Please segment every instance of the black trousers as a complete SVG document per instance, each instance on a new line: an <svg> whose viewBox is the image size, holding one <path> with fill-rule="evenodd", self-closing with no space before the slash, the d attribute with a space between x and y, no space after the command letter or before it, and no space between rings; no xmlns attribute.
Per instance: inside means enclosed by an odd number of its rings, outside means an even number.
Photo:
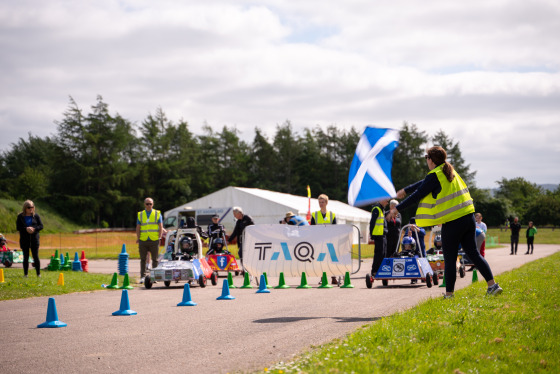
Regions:
<svg viewBox="0 0 560 374"><path fill-rule="evenodd" d="M527 249L527 253L533 253L534 245L534 236L527 237L527 244L528 248Z"/></svg>
<svg viewBox="0 0 560 374"><path fill-rule="evenodd" d="M21 243L20 242L20 246L23 252L23 263L24 275L28 275L30 248L33 259L35 268L37 275L40 275L40 261L38 253L39 249L40 248L32 243L30 246L25 245L21 245Z"/></svg>
<svg viewBox="0 0 560 374"><path fill-rule="evenodd" d="M445 272L446 292L454 292L454 288L456 280L457 272L456 266L459 248L460 245L464 251L486 281L493 280L493 275L487 262L480 254L477 250L476 241L476 224L474 214L469 214L454 220L443 224L441 233Z"/></svg>
<svg viewBox="0 0 560 374"><path fill-rule="evenodd" d="M518 244L519 240L519 236L512 236L510 237L511 241L511 254L517 254Z"/></svg>
<svg viewBox="0 0 560 374"><path fill-rule="evenodd" d="M374 257L372 267L372 275L375 276L383 260L386 256L386 251L387 241L385 236L373 236L374 244L375 242Z"/></svg>

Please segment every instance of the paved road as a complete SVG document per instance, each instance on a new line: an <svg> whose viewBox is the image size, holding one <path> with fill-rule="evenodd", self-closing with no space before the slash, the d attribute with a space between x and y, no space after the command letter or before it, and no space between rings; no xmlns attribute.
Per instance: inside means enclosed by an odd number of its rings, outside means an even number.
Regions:
<svg viewBox="0 0 560 374"><path fill-rule="evenodd" d="M382 287L376 282L373 289L365 288L364 275L371 266L371 261L365 261L359 274L352 277L353 289L299 289L274 290L269 294L256 294L254 289L232 289L230 293L237 298L231 301L217 301L222 285L191 289L193 300L199 304L195 307L176 307L182 298L183 283L167 289L160 283L150 290L138 287L129 292L131 308L139 315L127 317L115 317L110 314L120 308L121 291L104 290L56 296L56 303L60 320L68 324L66 328L50 329L37 329L36 325L45 321L48 297L44 297L0 302L1 327L0 348L2 355L1 367L3 373L29 373L38 371L47 373L102 372L138 373L154 372L177 373L222 373L260 369L279 361L287 361L307 348L343 336L362 325L400 310L410 308L426 298L439 297L443 289L438 287L410 286L403 280L390 287ZM535 256L510 256L508 247L487 251L487 257L495 274L510 270L532 260L546 256L560 250L560 245L535 245ZM117 269L116 261L91 261L89 271L112 273ZM470 284L470 272L467 277L458 280L457 288ZM299 285L299 278L288 278L287 283L293 286ZM236 277L233 282L239 287L242 283L242 277ZM278 279L270 277L269 282L272 286L278 284ZM319 278L309 278L309 284L318 284Z"/></svg>

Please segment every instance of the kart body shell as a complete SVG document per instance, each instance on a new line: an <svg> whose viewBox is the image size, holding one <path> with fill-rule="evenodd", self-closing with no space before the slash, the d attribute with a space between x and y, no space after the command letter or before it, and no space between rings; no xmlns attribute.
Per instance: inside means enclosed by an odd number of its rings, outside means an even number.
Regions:
<svg viewBox="0 0 560 374"><path fill-rule="evenodd" d="M238 276L241 270L234 255L231 254L228 250L226 237L224 232L220 230L220 231L211 234L209 241L209 250L206 254L205 258L207 262L213 271L218 272L233 272ZM215 252L214 249L213 243L217 238L221 238L223 242L224 246L220 252Z"/></svg>
<svg viewBox="0 0 560 374"><path fill-rule="evenodd" d="M149 290L155 282L163 281L166 287L170 286L172 282L187 281L190 285L194 282L198 283L201 287L205 287L209 278L214 286L217 284L217 273L213 271L202 254L202 242L196 228L180 228L182 229L172 230L167 233L164 253L160 254L157 267L150 270L148 275L144 278L144 285ZM191 238L193 245L193 252L187 253L181 252L180 241L185 236Z"/></svg>

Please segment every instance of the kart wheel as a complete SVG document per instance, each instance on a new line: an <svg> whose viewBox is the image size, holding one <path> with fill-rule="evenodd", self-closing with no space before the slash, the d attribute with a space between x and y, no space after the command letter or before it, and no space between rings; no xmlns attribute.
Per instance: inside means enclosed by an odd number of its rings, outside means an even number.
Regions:
<svg viewBox="0 0 560 374"><path fill-rule="evenodd" d="M464 278L465 276L465 270L464 266L462 266L459 268L459 272L460 278Z"/></svg>
<svg viewBox="0 0 560 374"><path fill-rule="evenodd" d="M144 285L146 289L151 289L153 284L150 276L146 276L144 280Z"/></svg>
<svg viewBox="0 0 560 374"><path fill-rule="evenodd" d="M235 271L235 276L238 276L239 275L239 271Z"/></svg>
<svg viewBox="0 0 560 374"><path fill-rule="evenodd" d="M426 280L426 284L428 288L431 288L432 286L432 279L431 275L428 274L425 279Z"/></svg>
<svg viewBox="0 0 560 374"><path fill-rule="evenodd" d="M434 272L433 275L433 285L438 285L439 283L439 279L438 274Z"/></svg>
<svg viewBox="0 0 560 374"><path fill-rule="evenodd" d="M5 260L3 263L3 265L7 268L11 267L12 266L12 262L8 260Z"/></svg>
<svg viewBox="0 0 560 374"><path fill-rule="evenodd" d="M164 285L169 288L171 283L171 281L164 281Z"/></svg>
<svg viewBox="0 0 560 374"><path fill-rule="evenodd" d="M373 281L373 277L369 274L367 274L366 277L366 287L368 288L372 288Z"/></svg>
<svg viewBox="0 0 560 374"><path fill-rule="evenodd" d="M211 282L213 286L217 285L218 281L218 276L217 272L213 272L210 279L211 279Z"/></svg>
<svg viewBox="0 0 560 374"><path fill-rule="evenodd" d="M389 280L386 279L382 280L383 287L384 286L388 286L388 281Z"/></svg>
<svg viewBox="0 0 560 374"><path fill-rule="evenodd" d="M200 287L204 288L205 287L206 287L207 280L205 276L203 275L205 274L201 274L199 277L198 284L199 282Z"/></svg>

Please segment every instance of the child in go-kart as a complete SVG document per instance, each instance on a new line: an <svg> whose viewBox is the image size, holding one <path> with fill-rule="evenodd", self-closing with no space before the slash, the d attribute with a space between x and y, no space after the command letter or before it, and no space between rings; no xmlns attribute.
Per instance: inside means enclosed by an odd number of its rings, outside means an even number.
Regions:
<svg viewBox="0 0 560 374"><path fill-rule="evenodd" d="M442 239L440 234L434 236L433 245L433 247L428 250L427 253L428 254L432 255L436 254L441 251L442 251Z"/></svg>
<svg viewBox="0 0 560 374"><path fill-rule="evenodd" d="M212 240L212 242L211 247L207 253L207 255L218 254L229 254L229 252L228 251L224 249L224 242L222 238L217 238Z"/></svg>
<svg viewBox="0 0 560 374"><path fill-rule="evenodd" d="M1 234L0 235L0 252L6 252L11 250L7 247L7 241L5 237Z"/></svg>
<svg viewBox="0 0 560 374"><path fill-rule="evenodd" d="M197 254L197 251L193 243L193 239L185 234L180 240L179 244L180 252L182 256L182 259L187 260L189 260L195 258Z"/></svg>
<svg viewBox="0 0 560 374"><path fill-rule="evenodd" d="M416 245L416 243L415 239L410 236L405 235L402 240L401 245L401 250L400 255L402 256L411 257L415 257L420 255L420 252ZM416 284L417 280L412 278L411 283L412 284Z"/></svg>

